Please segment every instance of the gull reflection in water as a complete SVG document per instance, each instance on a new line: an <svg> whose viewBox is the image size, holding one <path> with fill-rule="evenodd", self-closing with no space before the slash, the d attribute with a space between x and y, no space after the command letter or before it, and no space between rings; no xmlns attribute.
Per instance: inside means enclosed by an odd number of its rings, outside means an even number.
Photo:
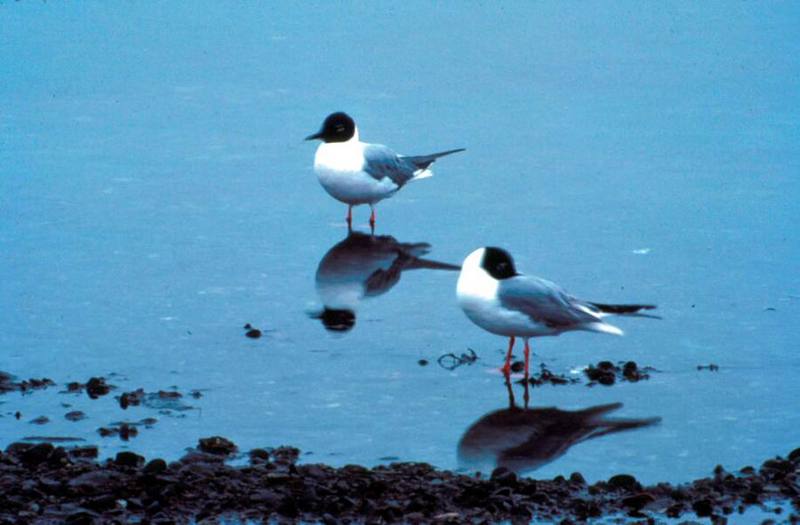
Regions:
<svg viewBox="0 0 800 525"><path fill-rule="evenodd" d="M375 236L352 230L345 239L332 247L320 261L315 277L316 289L324 308L311 316L320 319L327 330L342 332L350 331L355 324L357 310L362 300L384 294L399 282L402 272L416 269L459 270L460 266L421 258L431 250L428 243L401 243L389 235Z"/></svg>
<svg viewBox="0 0 800 525"><path fill-rule="evenodd" d="M460 466L470 469L490 470L497 467L504 467L511 471L518 473L535 470L565 454L573 445L609 434L652 426L660 422L660 417L640 419L606 418L608 414L622 407L622 403L605 404L574 411L562 410L554 407L540 408L517 408L510 382L506 382L509 396L509 408L493 411L483 416L465 431L458 445L458 458Z"/></svg>

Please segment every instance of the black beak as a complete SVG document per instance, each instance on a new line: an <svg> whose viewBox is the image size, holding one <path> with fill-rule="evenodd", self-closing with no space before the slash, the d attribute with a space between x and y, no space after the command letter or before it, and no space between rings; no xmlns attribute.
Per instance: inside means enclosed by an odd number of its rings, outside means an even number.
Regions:
<svg viewBox="0 0 800 525"><path fill-rule="evenodd" d="M323 135L322 131L315 133L306 137L305 140L307 141L312 140L321 139Z"/></svg>

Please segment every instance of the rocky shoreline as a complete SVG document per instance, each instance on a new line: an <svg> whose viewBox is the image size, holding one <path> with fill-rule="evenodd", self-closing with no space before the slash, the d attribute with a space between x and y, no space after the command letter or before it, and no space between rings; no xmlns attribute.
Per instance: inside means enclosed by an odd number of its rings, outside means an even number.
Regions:
<svg viewBox="0 0 800 525"><path fill-rule="evenodd" d="M800 449L793 450L786 457L767 460L759 468L747 467L731 473L718 466L711 476L680 485L661 483L645 487L631 475L621 474L589 486L579 473L550 480L524 479L501 467L486 476L457 474L420 463L398 463L370 468L352 465L338 468L317 464L298 464L299 450L289 447L250 450L248 466L232 466L225 462L236 454L236 446L224 437L202 438L197 447L178 461L150 460L132 452L120 452L112 459L98 462L96 446L66 448L48 443L12 443L0 455L0 524L55 523L86 524L113 523L212 523L223 517L275 522L370 523L491 523L501 521L527 523L534 519L573 524L605 516L619 516L626 522L655 523L664 518L704 519L714 523L736 522L736 515L755 505L787 523L800 523Z"/></svg>

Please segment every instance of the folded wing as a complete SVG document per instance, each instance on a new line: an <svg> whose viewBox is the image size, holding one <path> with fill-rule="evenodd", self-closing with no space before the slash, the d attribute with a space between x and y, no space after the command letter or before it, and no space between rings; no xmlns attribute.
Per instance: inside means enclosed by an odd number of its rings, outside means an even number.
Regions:
<svg viewBox="0 0 800 525"><path fill-rule="evenodd" d="M529 276L517 276L500 282L498 293L501 304L507 308L523 313L536 322L558 329L578 328L582 325L600 322L600 317L570 296L560 287L554 283L540 278Z"/></svg>

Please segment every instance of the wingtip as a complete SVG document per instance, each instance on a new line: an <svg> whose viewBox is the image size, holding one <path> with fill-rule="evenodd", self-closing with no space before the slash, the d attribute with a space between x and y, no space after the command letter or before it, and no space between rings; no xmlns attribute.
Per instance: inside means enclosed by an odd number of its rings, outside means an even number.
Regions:
<svg viewBox="0 0 800 525"><path fill-rule="evenodd" d="M600 322L590 323L588 326L589 330L597 332L620 336L624 336L624 331L617 327L608 323Z"/></svg>

